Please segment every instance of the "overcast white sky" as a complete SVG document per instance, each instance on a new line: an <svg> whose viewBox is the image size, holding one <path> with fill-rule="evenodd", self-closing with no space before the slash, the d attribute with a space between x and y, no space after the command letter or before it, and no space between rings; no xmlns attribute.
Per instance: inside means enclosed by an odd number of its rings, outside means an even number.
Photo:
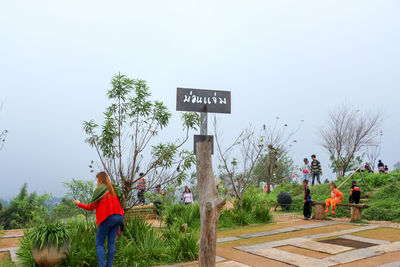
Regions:
<svg viewBox="0 0 400 267"><path fill-rule="evenodd" d="M161 135L164 140L179 135L180 116L175 110L176 86L232 90L232 115L219 115L227 140L250 124L260 127L265 123L272 123L277 115L292 127L304 118L304 124L297 137L298 143L292 150L293 158L300 164L302 159L312 153L318 154L326 170L329 157L319 144L318 130L325 123L328 110L345 102L362 109L382 109L386 115L381 158L391 167L400 159L399 123L400 69L400 1L339 0L335 1L188 1L75 1L16 1L2 1L0 12L0 98L4 108L0 113L0 129L9 129L7 141L0 155L0 198L14 197L23 183L28 181L29 189L59 195L63 193L61 182L72 178L93 179L87 166L91 159L96 159L94 152L84 141L82 122L91 118L100 119L107 102L105 92L113 75L118 72L146 80L151 88L154 98L164 101L174 114L171 126Z"/></svg>

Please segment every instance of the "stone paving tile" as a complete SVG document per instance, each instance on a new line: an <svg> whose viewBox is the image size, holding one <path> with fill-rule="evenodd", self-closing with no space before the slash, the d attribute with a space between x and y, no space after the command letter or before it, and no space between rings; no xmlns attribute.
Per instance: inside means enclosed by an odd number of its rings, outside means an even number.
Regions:
<svg viewBox="0 0 400 267"><path fill-rule="evenodd" d="M252 238L266 236L272 235L289 232L297 231L299 229L293 228L295 227L291 227L289 228L285 228L273 230L265 232L254 233L252 234L239 235L238 237L243 238Z"/></svg>
<svg viewBox="0 0 400 267"><path fill-rule="evenodd" d="M326 267L335 265L335 263L313 258L311 257L301 255L293 253L288 252L274 248L270 248L266 249L262 249L254 251L253 254L254 254L272 259L290 264L301 267L316 267L314 266L322 267Z"/></svg>
<svg viewBox="0 0 400 267"><path fill-rule="evenodd" d="M324 243L318 242L317 242L309 240L310 241L306 241L292 244L294 246L305 249L321 252L329 254L336 254L345 252L354 249L350 247Z"/></svg>
<svg viewBox="0 0 400 267"><path fill-rule="evenodd" d="M384 253L378 252L368 248L363 248L365 249L359 249L343 253L325 258L324 260L339 264L351 263L352 262L380 255Z"/></svg>
<svg viewBox="0 0 400 267"><path fill-rule="evenodd" d="M327 233L313 235L305 236L307 238L314 239L318 239L327 238L335 236L340 236L363 231L374 229L380 227L379 225L369 225L367 226L366 226L350 229L339 231Z"/></svg>
<svg viewBox="0 0 400 267"><path fill-rule="evenodd" d="M225 260L227 259L217 256L216 257L216 262L226 261Z"/></svg>
<svg viewBox="0 0 400 267"><path fill-rule="evenodd" d="M19 248L20 247L13 247L9 248L6 248L0 249L0 252L9 252L11 257L11 259L13 262L17 262L18 258L17 254L16 253Z"/></svg>
<svg viewBox="0 0 400 267"><path fill-rule="evenodd" d="M232 237L219 238L217 239L217 243L220 243L233 241L240 240L240 238L232 236Z"/></svg>
<svg viewBox="0 0 400 267"><path fill-rule="evenodd" d="M342 223L336 222L318 222L320 223L310 224L306 224L292 227L300 230L315 228L327 226L340 224Z"/></svg>
<svg viewBox="0 0 400 267"><path fill-rule="evenodd" d="M322 227L336 224L340 224L337 222L318 222L320 223L311 224L307 224L298 226L283 228L264 232L254 233L250 234L240 235L237 237L244 238L252 238L266 236L283 233L290 232L307 229Z"/></svg>
<svg viewBox="0 0 400 267"><path fill-rule="evenodd" d="M390 244L391 242L385 240L381 240L368 238L356 236L350 235L344 235L340 237L342 238L349 239L353 240L358 241L369 243L375 244L379 245Z"/></svg>
<svg viewBox="0 0 400 267"><path fill-rule="evenodd" d="M371 247L369 249L376 251L376 252L387 253L393 252L400 251L400 241L396 242L394 242L389 244L385 244Z"/></svg>
<svg viewBox="0 0 400 267"><path fill-rule="evenodd" d="M301 238L294 238L281 240L269 242L262 243L251 245L242 246L236 247L234 248L245 252L249 252L251 253L256 250L265 249L283 246L288 245L292 245L298 243L309 241L309 239L303 238L299 237Z"/></svg>
<svg viewBox="0 0 400 267"><path fill-rule="evenodd" d="M387 263L387 264L376 266L379 267L399 267L400 265L400 261L396 261L398 262Z"/></svg>
<svg viewBox="0 0 400 267"><path fill-rule="evenodd" d="M18 234L20 235L12 235L0 236L0 239L11 238L16 238L25 236L22 234Z"/></svg>
<svg viewBox="0 0 400 267"><path fill-rule="evenodd" d="M227 261L221 262L216 264L217 267L251 267L251 266L244 264L234 261L230 260L231 261Z"/></svg>

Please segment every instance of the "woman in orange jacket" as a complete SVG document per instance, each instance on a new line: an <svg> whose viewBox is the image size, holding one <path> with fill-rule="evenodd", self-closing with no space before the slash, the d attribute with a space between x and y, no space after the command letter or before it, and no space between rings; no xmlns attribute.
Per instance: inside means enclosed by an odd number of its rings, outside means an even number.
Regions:
<svg viewBox="0 0 400 267"><path fill-rule="evenodd" d="M329 208L331 205L331 210L332 210L331 214L336 214L335 212L335 208L338 203L340 203L343 198L343 193L338 190L336 185L335 183L331 183L330 185L331 193L331 197L330 199L326 199L326 204L327 210L326 208L325 213L327 213L330 211Z"/></svg>

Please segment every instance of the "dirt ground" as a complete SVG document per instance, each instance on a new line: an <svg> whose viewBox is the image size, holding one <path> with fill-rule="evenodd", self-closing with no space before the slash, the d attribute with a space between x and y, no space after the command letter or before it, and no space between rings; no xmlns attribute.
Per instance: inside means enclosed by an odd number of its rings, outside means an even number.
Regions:
<svg viewBox="0 0 400 267"><path fill-rule="evenodd" d="M0 249L5 248L16 247L20 246L19 245L20 238L4 238L0 239Z"/></svg>
<svg viewBox="0 0 400 267"><path fill-rule="evenodd" d="M367 238L378 239L392 242L399 241L400 241L400 229L386 228L377 228L375 229L351 234L353 235Z"/></svg>

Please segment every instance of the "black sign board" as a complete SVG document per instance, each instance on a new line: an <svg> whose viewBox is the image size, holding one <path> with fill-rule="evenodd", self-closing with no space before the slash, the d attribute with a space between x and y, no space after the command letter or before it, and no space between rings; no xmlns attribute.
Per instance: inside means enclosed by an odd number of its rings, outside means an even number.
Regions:
<svg viewBox="0 0 400 267"><path fill-rule="evenodd" d="M231 91L209 90L198 89L184 88L177 88L177 105L176 110L179 111L208 112L206 113L231 113Z"/></svg>
<svg viewBox="0 0 400 267"><path fill-rule="evenodd" d="M211 153L213 156L214 152L214 143L213 136L211 135L194 135L194 152L196 155L196 143L201 142L206 142L211 141Z"/></svg>

